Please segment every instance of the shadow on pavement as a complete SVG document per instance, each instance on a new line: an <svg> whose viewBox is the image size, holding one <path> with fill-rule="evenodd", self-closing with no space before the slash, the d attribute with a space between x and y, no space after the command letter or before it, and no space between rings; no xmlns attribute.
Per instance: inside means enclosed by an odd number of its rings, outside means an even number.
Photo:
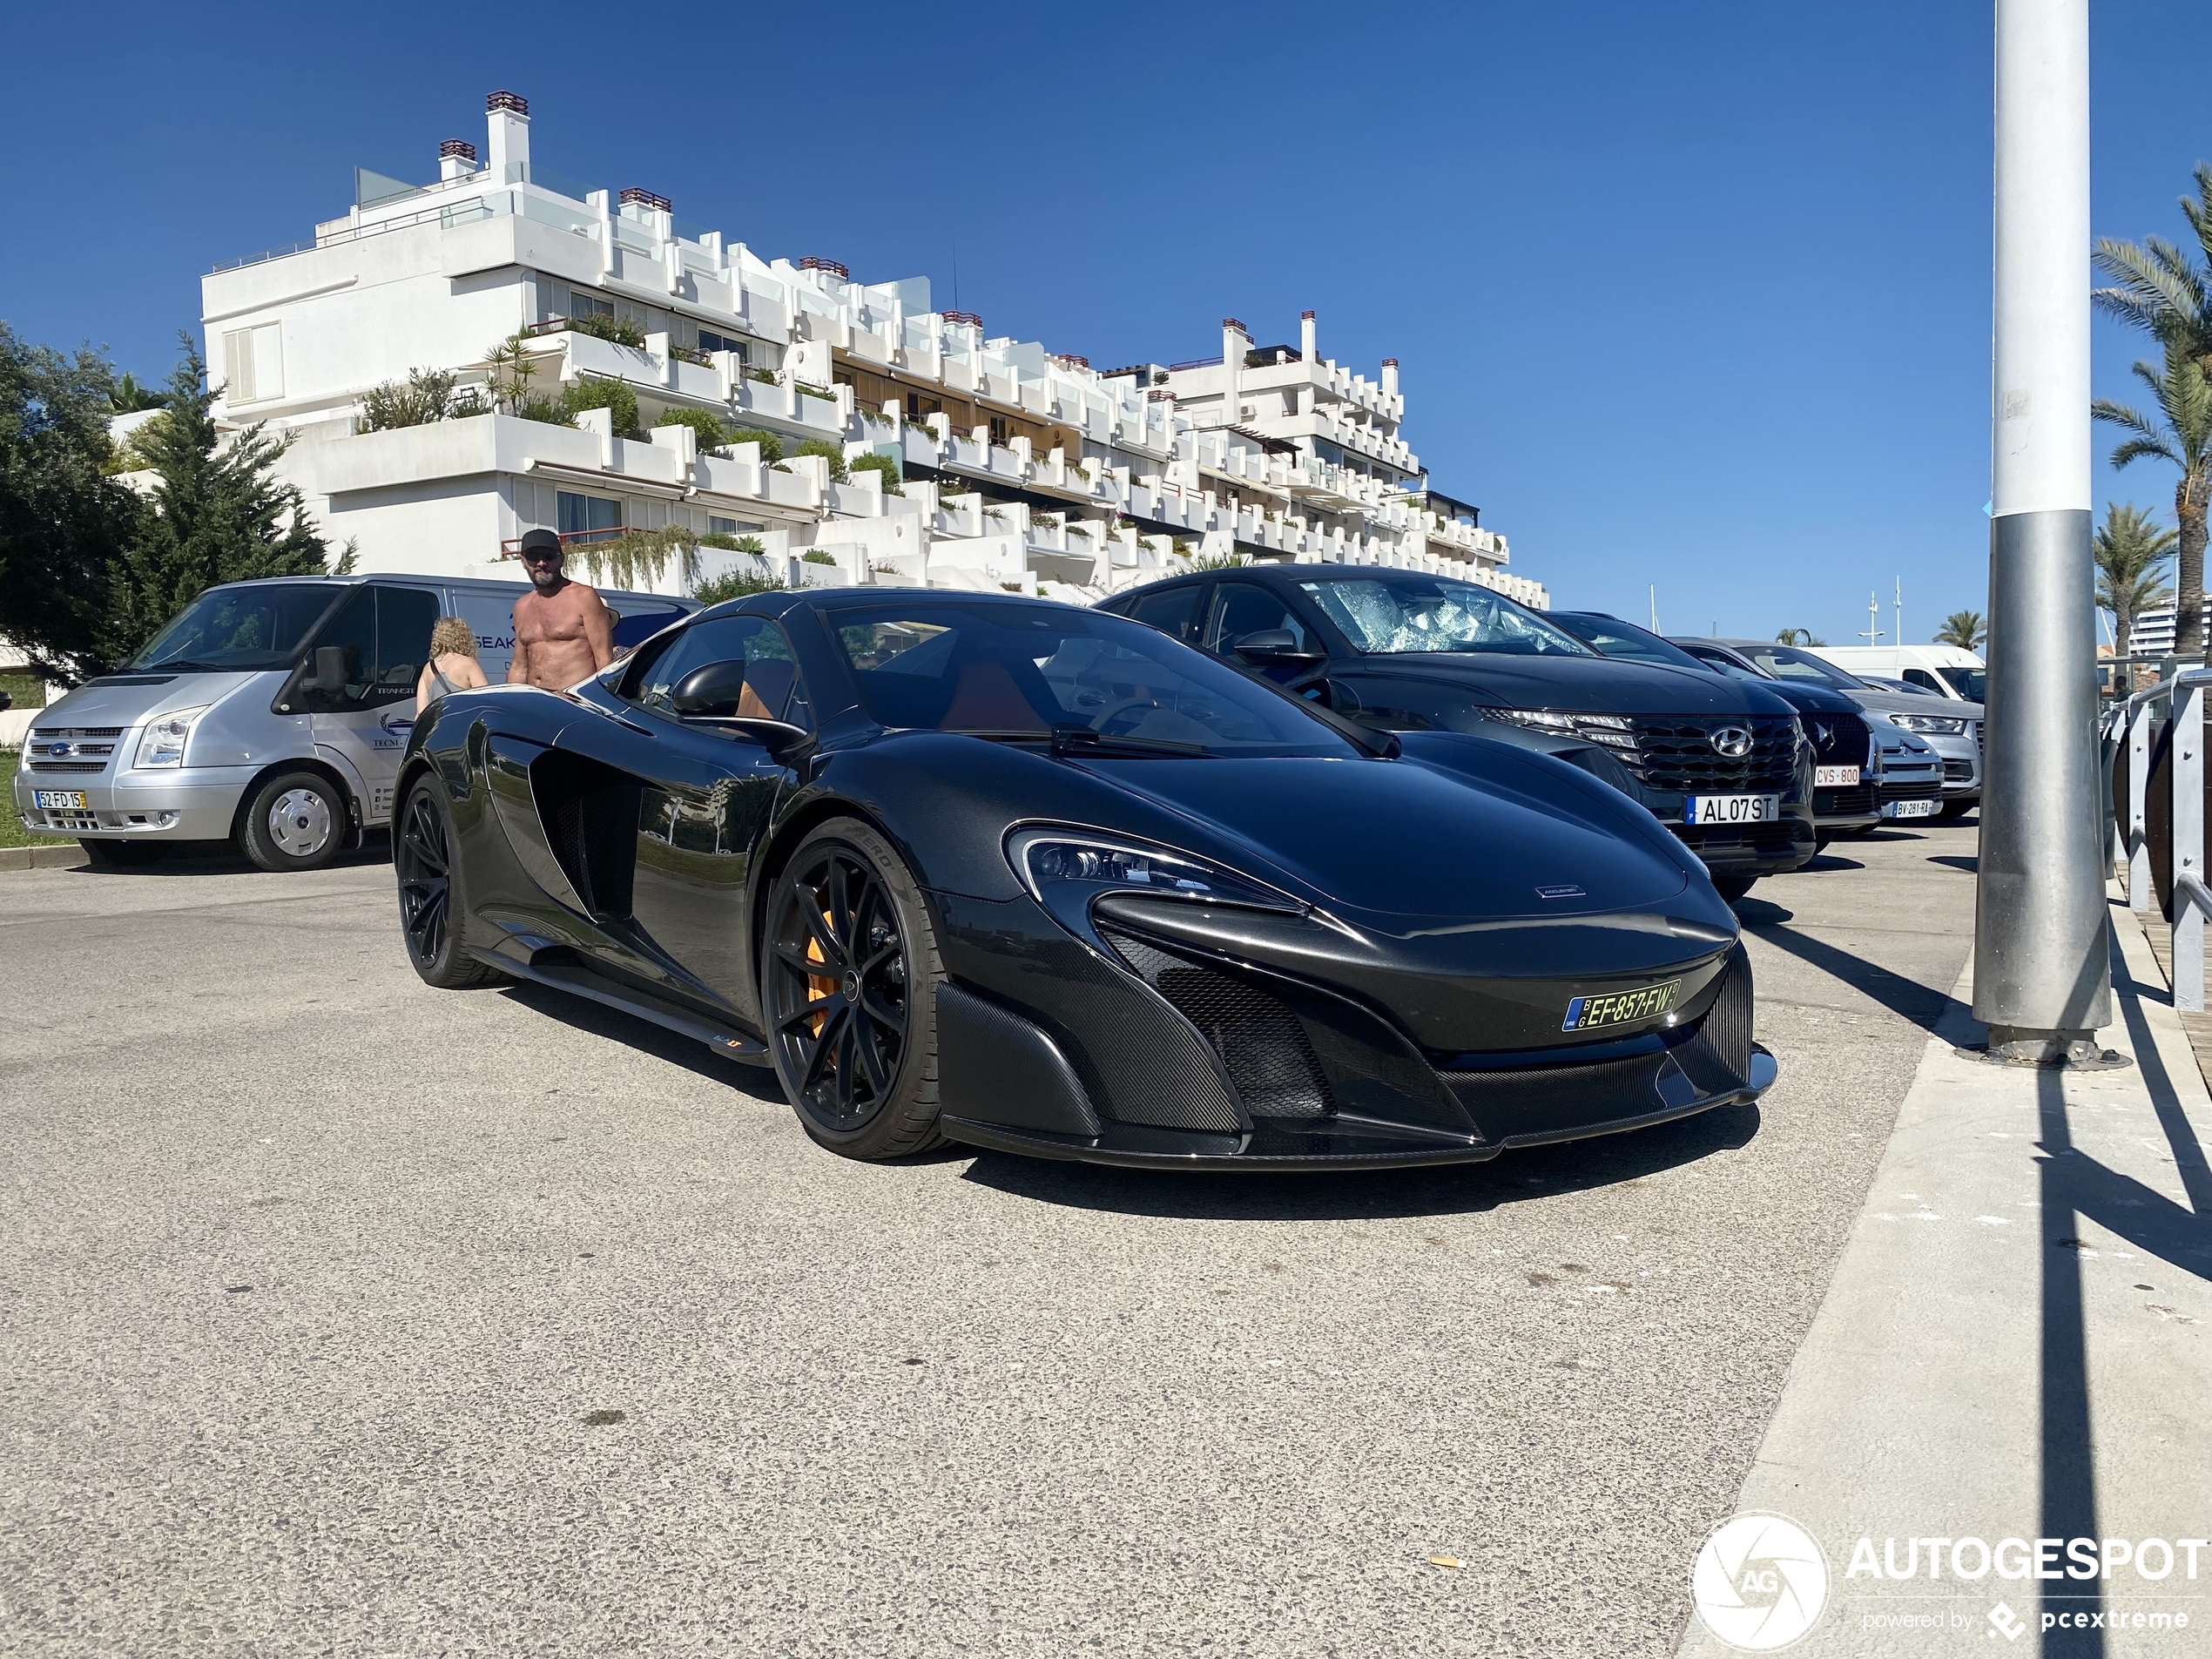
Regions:
<svg viewBox="0 0 2212 1659"><path fill-rule="evenodd" d="M64 867L68 874L104 879L141 880L237 873L274 875L279 873L263 872L226 841L176 843L162 849L162 855L145 864L112 866L86 863ZM372 834L361 847L341 853L318 869L331 870L390 864L389 840L380 833Z"/></svg>
<svg viewBox="0 0 2212 1659"><path fill-rule="evenodd" d="M1177 1172L1130 1170L983 1152L976 1154L964 1178L1010 1194L1069 1207L1162 1218L1226 1220L1350 1220L1474 1213L1563 1192L1622 1184L1747 1144L1757 1132L1761 1119L1757 1106L1726 1107L1649 1129L1587 1141L1506 1153L1486 1163L1425 1169L1346 1172Z"/></svg>
<svg viewBox="0 0 2212 1659"><path fill-rule="evenodd" d="M1955 870L1968 873L1979 873L1978 857L1964 855L1930 855L1929 863L1948 867Z"/></svg>
<svg viewBox="0 0 2212 1659"><path fill-rule="evenodd" d="M1799 958L1933 1034L1946 1018L1966 1010L1946 992L1936 990L1851 953L1798 932L1750 915L1748 906L1739 913L1747 928L1756 928L1758 938Z"/></svg>
<svg viewBox="0 0 2212 1659"><path fill-rule="evenodd" d="M1860 862L1832 853L1822 853L1790 873L1813 873L1863 869L1866 867Z"/></svg>
<svg viewBox="0 0 2212 1659"><path fill-rule="evenodd" d="M582 996L528 981L515 981L498 987L499 994L571 1028L645 1053L759 1101L779 1105L786 1104L779 1082L771 1068L745 1064L719 1056L702 1042Z"/></svg>

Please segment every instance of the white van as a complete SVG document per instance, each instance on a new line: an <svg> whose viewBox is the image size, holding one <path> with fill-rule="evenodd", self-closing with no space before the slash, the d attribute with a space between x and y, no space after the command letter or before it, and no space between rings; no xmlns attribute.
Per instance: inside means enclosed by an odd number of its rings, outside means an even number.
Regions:
<svg viewBox="0 0 2212 1659"><path fill-rule="evenodd" d="M513 653L512 606L529 583L412 576L275 578L210 588L157 635L126 669L91 681L38 711L23 749L13 799L29 829L77 836L96 864L142 863L175 843L229 841L266 870L314 868L390 819L397 769L414 722L415 689L433 625L443 614L462 617L476 632L482 669L495 685L503 681ZM691 599L602 590L615 621L616 649L632 646L699 607Z"/></svg>
<svg viewBox="0 0 2212 1659"><path fill-rule="evenodd" d="M1833 647L1820 645L1804 647L1815 655L1860 677L1899 680L1940 697L1978 704L1985 702L1986 674L1983 661L1973 652L1954 645L1931 644L1890 647Z"/></svg>

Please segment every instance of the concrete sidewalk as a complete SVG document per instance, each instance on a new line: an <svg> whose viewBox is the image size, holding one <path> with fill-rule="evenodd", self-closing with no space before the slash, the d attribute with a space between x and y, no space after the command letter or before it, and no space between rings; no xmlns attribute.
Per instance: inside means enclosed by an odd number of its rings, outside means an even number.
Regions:
<svg viewBox="0 0 2212 1659"><path fill-rule="evenodd" d="M1952 1015L1929 1042L1870 1195L1772 1418L1736 1508L1786 1515L1811 1534L1828 1559L1825 1608L1795 1651L1807 1655L2212 1654L2212 1549L2182 1543L2212 1537L2212 1104L2143 934L2121 900L2113 906L2114 994L2123 1017L2101 1040L2134 1058L2130 1069L2068 1075L1998 1069L1952 1052L1985 1035L1968 1018L1972 967L1962 977ZM2036 1540L2111 1539L2112 1570L2092 1576L2061 1541L2032 1577ZM1735 1652L1693 1620L1680 1653L1702 1658ZM2150 1539L2146 1571L2130 1559Z"/></svg>

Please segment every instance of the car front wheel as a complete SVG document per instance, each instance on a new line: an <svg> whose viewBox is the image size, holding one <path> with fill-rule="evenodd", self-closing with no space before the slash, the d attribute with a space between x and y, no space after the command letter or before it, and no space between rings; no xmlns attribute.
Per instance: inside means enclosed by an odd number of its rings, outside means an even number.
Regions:
<svg viewBox="0 0 2212 1659"><path fill-rule="evenodd" d="M834 819L817 828L800 845L777 879L771 897L760 976L767 1040L779 1078L808 1134L827 1149L856 1160L879 1160L927 1150L941 1143L934 989L944 975L931 923L916 883L893 846L871 827L853 819Z"/></svg>

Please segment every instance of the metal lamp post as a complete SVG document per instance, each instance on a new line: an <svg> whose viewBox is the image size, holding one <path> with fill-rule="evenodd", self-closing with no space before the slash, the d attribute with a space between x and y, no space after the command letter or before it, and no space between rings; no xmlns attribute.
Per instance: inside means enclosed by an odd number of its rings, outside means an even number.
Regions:
<svg viewBox="0 0 2212 1659"><path fill-rule="evenodd" d="M2044 1064L2094 1062L2091 1033L2111 1022L2096 708L2091 486L2087 0L1996 0L1993 468L1986 750L1977 900L1974 1015L1989 1025L1992 1058Z"/></svg>

